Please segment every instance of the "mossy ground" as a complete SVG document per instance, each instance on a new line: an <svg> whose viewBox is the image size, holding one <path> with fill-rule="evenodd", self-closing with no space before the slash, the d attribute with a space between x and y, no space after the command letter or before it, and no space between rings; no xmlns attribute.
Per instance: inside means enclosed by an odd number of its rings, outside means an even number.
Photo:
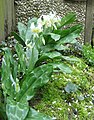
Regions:
<svg viewBox="0 0 94 120"><path fill-rule="evenodd" d="M47 85L43 87L40 91L30 103L35 109L46 114L50 116L55 120L93 120L94 118L94 68L92 67L90 67L86 64L85 63L83 59L79 59L79 62L77 62L69 64L72 69L72 73L70 74L61 73L57 73L52 75L52 79L49 81ZM65 88L68 82L71 82L77 85L78 86L78 90L75 92L67 93L65 90Z"/></svg>

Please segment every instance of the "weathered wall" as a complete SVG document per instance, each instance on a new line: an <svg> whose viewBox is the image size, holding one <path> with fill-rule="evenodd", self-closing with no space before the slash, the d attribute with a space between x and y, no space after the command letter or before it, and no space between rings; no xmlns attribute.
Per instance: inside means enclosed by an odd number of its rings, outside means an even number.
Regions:
<svg viewBox="0 0 94 120"><path fill-rule="evenodd" d="M0 43L3 38L4 40L4 9L2 9L3 7L1 6L4 6L4 1L2 0L0 0Z"/></svg>
<svg viewBox="0 0 94 120"><path fill-rule="evenodd" d="M26 23L28 20L29 19L35 16L37 17L41 15L42 14L49 13L51 11L56 11L58 15L59 14L61 16L62 16L69 12L76 12L77 16L77 23L79 23L79 22L83 24L84 26L85 24L85 18L86 6L86 2L84 1L85 2L81 1L79 2L75 1L75 2L72 0L15 0L16 8L16 17L17 22L20 21ZM84 39L84 33L83 31L81 39Z"/></svg>

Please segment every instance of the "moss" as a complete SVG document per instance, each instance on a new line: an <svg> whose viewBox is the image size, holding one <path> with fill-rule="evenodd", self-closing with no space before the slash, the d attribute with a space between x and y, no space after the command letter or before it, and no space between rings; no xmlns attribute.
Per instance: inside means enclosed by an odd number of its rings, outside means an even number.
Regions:
<svg viewBox="0 0 94 120"><path fill-rule="evenodd" d="M38 110L52 117L55 117L56 119L57 120L66 120L70 119L75 120L90 120L94 119L94 112L93 101L94 93L93 95L94 89L94 79L93 81L94 75L94 68L90 67L86 64L85 65L84 61L79 59L79 62L73 63L72 62L70 67L72 68L73 72L70 74L61 73L55 74L52 75L52 80L50 80L48 84L41 89L40 92L42 96L41 100L35 105L33 107ZM65 87L69 81L79 86L79 89L74 93L67 93L64 88L66 88ZM78 96L82 96L84 99L82 100L78 99ZM33 103L38 96L36 96L32 101Z"/></svg>

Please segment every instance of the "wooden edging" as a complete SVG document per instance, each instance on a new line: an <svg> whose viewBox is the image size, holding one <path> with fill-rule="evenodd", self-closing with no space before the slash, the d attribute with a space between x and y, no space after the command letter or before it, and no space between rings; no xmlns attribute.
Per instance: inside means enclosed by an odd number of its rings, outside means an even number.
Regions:
<svg viewBox="0 0 94 120"><path fill-rule="evenodd" d="M86 5L87 3L86 8L86 16L85 29L85 34L84 43L87 44L85 43L90 43L91 44L92 28L93 28L93 10L94 0L87 0L87 1Z"/></svg>
<svg viewBox="0 0 94 120"><path fill-rule="evenodd" d="M15 23L15 19L14 4L14 0L0 0L0 41L5 39L5 35L6 36L14 29Z"/></svg>

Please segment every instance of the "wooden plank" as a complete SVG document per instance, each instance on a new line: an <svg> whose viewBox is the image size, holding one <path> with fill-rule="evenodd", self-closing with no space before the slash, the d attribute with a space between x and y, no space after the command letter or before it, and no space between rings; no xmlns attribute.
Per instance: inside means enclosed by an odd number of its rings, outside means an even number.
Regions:
<svg viewBox="0 0 94 120"><path fill-rule="evenodd" d="M85 37L84 41L85 45L86 43L90 43L91 44L92 28L93 22L93 6L94 0L87 0L86 11L86 16L85 29Z"/></svg>
<svg viewBox="0 0 94 120"><path fill-rule="evenodd" d="M16 20L16 15L14 2L16 0L12 0L12 27L13 25L12 30L15 30Z"/></svg>
<svg viewBox="0 0 94 120"><path fill-rule="evenodd" d="M7 35L11 33L10 32L14 29L15 23L15 19L14 4L14 0L0 0L0 34L1 32L0 36L0 40L2 40L7 36L9 36Z"/></svg>
<svg viewBox="0 0 94 120"><path fill-rule="evenodd" d="M4 0L0 0L0 43L3 38L4 40Z"/></svg>
<svg viewBox="0 0 94 120"><path fill-rule="evenodd" d="M12 14L13 10L12 12L12 0L7 0L7 7L8 9L7 13L8 17L8 34L11 32L12 28L12 16L13 18Z"/></svg>

